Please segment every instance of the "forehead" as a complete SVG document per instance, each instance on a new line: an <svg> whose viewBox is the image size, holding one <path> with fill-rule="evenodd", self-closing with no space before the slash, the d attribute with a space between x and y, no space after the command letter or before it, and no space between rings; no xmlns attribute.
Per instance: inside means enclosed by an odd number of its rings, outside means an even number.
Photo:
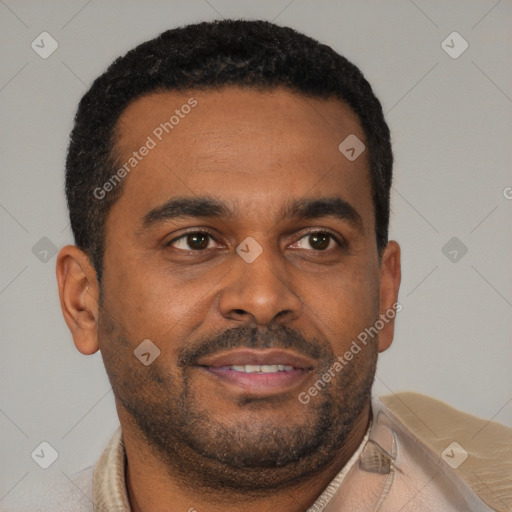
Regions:
<svg viewBox="0 0 512 512"><path fill-rule="evenodd" d="M144 136L151 135L158 143L169 134L175 139L191 138L194 144L205 144L215 147L215 142L221 143L225 138L242 139L246 136L258 135L257 143L277 144L276 135L286 136L290 143L292 138L306 137L311 141L303 149L321 142L323 147L337 150L340 135L353 133L364 140L364 133L356 115L342 100L312 98L282 88L259 91L237 87L226 87L215 90L192 90L188 92L157 92L135 99L122 113L117 124L117 145L119 149L131 149L139 144ZM231 149L224 145L223 150ZM245 148L250 149L251 143Z"/></svg>
<svg viewBox="0 0 512 512"><path fill-rule="evenodd" d="M358 196L354 202L367 201L370 196L366 152L352 162L339 150L339 144L351 135L365 142L364 133L357 117L347 105L337 99L321 99L309 97L282 89L259 91L234 87L227 87L218 90L193 90L186 92L158 92L137 99L128 106L119 119L116 132L116 150L118 166L125 164L131 159L137 159L124 182L120 205L130 201L131 209L142 213L174 196L206 195L221 197L237 206L237 211L247 212L252 209L275 207L282 196L327 195Z"/></svg>

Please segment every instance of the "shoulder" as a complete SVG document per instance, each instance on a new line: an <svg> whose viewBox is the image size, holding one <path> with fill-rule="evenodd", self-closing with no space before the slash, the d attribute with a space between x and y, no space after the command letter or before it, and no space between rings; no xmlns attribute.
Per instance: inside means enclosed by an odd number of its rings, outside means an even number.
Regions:
<svg viewBox="0 0 512 512"><path fill-rule="evenodd" d="M494 510L512 510L512 482L509 477L512 472L512 429L491 421L479 418L456 409L438 400L421 394L406 392L381 397L377 407L394 421L404 433L428 449L432 456L449 471L456 473L482 500Z"/></svg>

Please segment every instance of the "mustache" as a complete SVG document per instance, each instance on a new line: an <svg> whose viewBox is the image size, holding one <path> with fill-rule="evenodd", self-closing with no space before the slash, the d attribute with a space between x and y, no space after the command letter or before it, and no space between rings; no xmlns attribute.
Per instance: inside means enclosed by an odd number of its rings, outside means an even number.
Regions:
<svg viewBox="0 0 512 512"><path fill-rule="evenodd" d="M191 346L184 347L180 352L178 358L178 367L195 366L200 358L213 355L217 353L238 348L267 349L273 348L290 349L317 360L325 360L334 361L334 354L316 339L308 340L297 330L281 326L261 328L253 326L246 326L229 329L216 336L203 339Z"/></svg>

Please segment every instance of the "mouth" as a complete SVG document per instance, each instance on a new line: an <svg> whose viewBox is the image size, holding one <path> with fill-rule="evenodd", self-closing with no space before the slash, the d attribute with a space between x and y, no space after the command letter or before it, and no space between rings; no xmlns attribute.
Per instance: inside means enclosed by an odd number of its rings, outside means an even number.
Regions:
<svg viewBox="0 0 512 512"><path fill-rule="evenodd" d="M271 349L263 350L238 349L200 358L197 363L197 368L207 372L219 382L235 391L253 395L266 396L289 392L294 388L300 386L313 370L315 366L315 361L289 350Z"/></svg>

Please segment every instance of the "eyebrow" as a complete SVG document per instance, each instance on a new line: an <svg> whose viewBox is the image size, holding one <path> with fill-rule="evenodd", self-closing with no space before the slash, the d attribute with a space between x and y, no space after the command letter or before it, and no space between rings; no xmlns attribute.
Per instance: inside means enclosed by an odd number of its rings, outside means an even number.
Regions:
<svg viewBox="0 0 512 512"><path fill-rule="evenodd" d="M212 218L233 217L237 215L238 209L232 209L225 203L213 197L203 196L205 197L181 197L173 198L148 212L142 219L142 227L147 228L164 221L179 218ZM280 215L281 219L299 219L304 220L331 217L346 222L362 230L363 226L362 217L352 205L338 196L314 198L304 198L291 201L281 209Z"/></svg>
<svg viewBox="0 0 512 512"><path fill-rule="evenodd" d="M362 230L363 225L362 217L352 205L337 195L332 197L310 198L305 198L293 201L284 207L281 213L281 218L314 219L325 217L332 217L338 220L345 221Z"/></svg>

